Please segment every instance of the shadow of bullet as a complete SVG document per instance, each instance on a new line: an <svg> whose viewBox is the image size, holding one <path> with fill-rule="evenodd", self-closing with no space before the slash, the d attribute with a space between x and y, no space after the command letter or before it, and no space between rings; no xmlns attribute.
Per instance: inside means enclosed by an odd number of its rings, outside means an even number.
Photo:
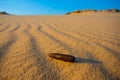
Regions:
<svg viewBox="0 0 120 80"><path fill-rule="evenodd" d="M91 59L87 59L76 57L75 58L75 63L94 63L94 64L98 63L102 63L102 62L95 60Z"/></svg>

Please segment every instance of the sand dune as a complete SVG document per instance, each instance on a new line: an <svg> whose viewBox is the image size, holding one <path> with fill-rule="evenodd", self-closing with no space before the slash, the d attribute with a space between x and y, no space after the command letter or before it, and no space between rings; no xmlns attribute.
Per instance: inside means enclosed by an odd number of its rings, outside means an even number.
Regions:
<svg viewBox="0 0 120 80"><path fill-rule="evenodd" d="M95 14L99 15L98 14L100 15L103 14L105 14L103 15L108 14L106 15L111 14L109 15L118 13L118 16L120 14L120 10L116 9L112 9L104 10L95 10L91 9L88 9L84 10L74 10L76 11L66 13L66 15L82 15L80 14L84 15L88 14L86 15L90 14L88 15L92 14L96 15Z"/></svg>
<svg viewBox="0 0 120 80"><path fill-rule="evenodd" d="M96 15L81 15L59 16L20 16L4 15L0 15L0 80L119 80L120 78L120 43L120 14L98 15L94 14ZM61 61L54 59L51 58L46 54L54 52L73 55L76 57L76 61L73 63Z"/></svg>

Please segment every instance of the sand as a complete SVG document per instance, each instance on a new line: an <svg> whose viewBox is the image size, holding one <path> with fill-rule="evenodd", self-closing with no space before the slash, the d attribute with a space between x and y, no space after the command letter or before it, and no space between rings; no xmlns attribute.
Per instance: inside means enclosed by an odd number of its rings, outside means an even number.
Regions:
<svg viewBox="0 0 120 80"><path fill-rule="evenodd" d="M120 78L120 23L120 14L114 14L116 13L112 14L90 15L71 15L67 16L63 15L64 16L25 16L5 15L0 15L0 80L119 80ZM72 55L76 57L76 59L74 63L66 62L54 59L49 57L48 54L51 53L57 53L68 54Z"/></svg>

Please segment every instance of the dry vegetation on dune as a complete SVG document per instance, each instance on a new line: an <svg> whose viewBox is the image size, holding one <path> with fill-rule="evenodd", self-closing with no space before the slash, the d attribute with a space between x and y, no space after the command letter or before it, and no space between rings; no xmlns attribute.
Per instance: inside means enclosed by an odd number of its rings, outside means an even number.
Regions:
<svg viewBox="0 0 120 80"><path fill-rule="evenodd" d="M101 14L106 14L107 12L107 15L113 13L111 14L116 13L118 13L119 15L120 11L120 10L116 9L112 9L104 10L98 10L88 9L86 10L74 10L76 11L66 13L66 15L75 15L78 14L76 15L80 14L79 15L83 14L81 15L86 14L93 14L94 12L94 16L96 12L97 16L99 12L101 16Z"/></svg>
<svg viewBox="0 0 120 80"><path fill-rule="evenodd" d="M113 14L111 15L89 15L59 16L20 16L4 15L0 15L0 80L119 80L120 78L120 43L120 15ZM66 62L50 58L47 53L58 53L74 55L76 57L76 61L74 63Z"/></svg>

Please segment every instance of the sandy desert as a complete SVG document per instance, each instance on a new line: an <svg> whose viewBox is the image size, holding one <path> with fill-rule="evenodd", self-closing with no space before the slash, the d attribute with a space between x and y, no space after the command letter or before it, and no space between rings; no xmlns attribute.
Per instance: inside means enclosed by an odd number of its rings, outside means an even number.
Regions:
<svg viewBox="0 0 120 80"><path fill-rule="evenodd" d="M0 15L0 80L120 80L120 13L116 13L106 14L98 13L100 14L90 14L73 15L69 15L39 16L26 16L6 15ZM67 62L54 59L49 57L48 54L51 53L56 53L69 54L75 56L75 62Z"/></svg>

